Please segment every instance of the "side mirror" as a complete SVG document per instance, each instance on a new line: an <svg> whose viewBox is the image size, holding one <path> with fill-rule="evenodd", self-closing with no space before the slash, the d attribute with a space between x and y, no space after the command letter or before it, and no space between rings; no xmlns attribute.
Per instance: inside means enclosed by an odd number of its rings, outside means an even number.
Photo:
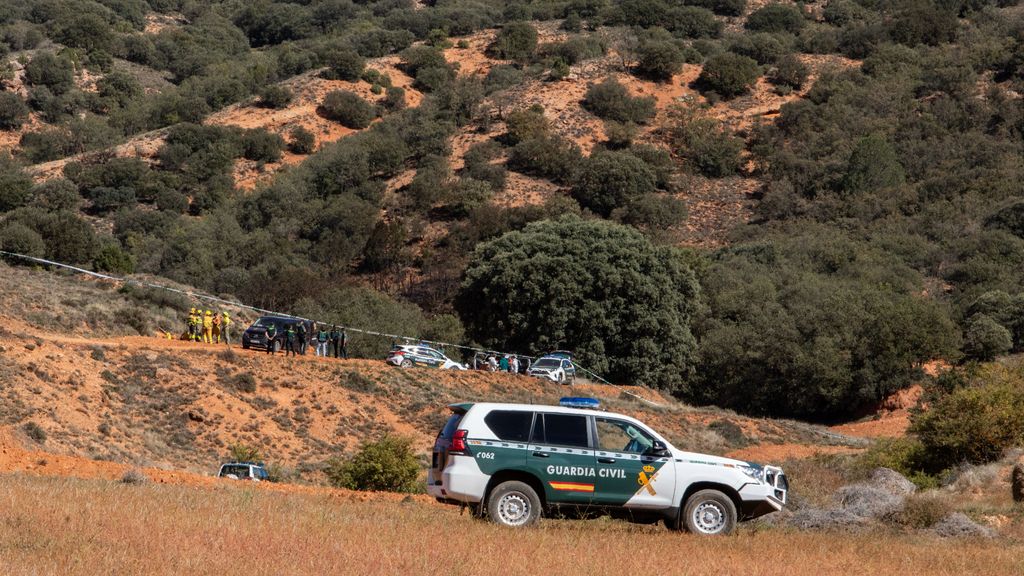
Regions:
<svg viewBox="0 0 1024 576"><path fill-rule="evenodd" d="M667 457L671 455L665 443L659 440L654 440L652 445L645 453L645 455L656 457Z"/></svg>

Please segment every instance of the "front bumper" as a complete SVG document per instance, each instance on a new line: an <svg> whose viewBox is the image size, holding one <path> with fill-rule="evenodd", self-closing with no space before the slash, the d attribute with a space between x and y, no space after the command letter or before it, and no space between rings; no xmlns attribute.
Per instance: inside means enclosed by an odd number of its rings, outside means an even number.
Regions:
<svg viewBox="0 0 1024 576"><path fill-rule="evenodd" d="M779 511L786 505L789 487L787 479L781 468L770 466L764 466L764 480L759 483L749 483L741 487L739 494L742 501L742 513L745 519L751 519L775 511Z"/></svg>

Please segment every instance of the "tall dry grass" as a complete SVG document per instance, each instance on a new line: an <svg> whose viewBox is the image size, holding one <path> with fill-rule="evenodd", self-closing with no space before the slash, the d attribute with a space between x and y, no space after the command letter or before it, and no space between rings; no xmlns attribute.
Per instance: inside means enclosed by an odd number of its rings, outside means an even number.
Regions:
<svg viewBox="0 0 1024 576"><path fill-rule="evenodd" d="M1004 542L950 541L893 534L858 535L793 533L745 530L735 537L708 539L670 532L661 527L635 526L613 521L544 521L539 528L520 531L503 530L447 507L417 503L343 502L331 497L280 494L237 487L204 489L154 484L128 485L115 482L0 475L0 573L13 575L34 574L435 574L570 575L751 573L823 576L827 574L1024 574L1024 546Z"/></svg>

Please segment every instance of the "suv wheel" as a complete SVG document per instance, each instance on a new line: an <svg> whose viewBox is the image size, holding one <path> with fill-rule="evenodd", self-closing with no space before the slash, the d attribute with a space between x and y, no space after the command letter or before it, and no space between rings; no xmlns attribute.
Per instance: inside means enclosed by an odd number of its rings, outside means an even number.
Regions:
<svg viewBox="0 0 1024 576"><path fill-rule="evenodd" d="M688 532L703 535L722 535L731 533L736 525L737 515L735 505L730 498L718 490L709 489L698 491L687 500L683 513L683 523Z"/></svg>
<svg viewBox="0 0 1024 576"><path fill-rule="evenodd" d="M405 368L410 368L414 365L412 361L408 359L404 359L400 364L400 367Z"/></svg>
<svg viewBox="0 0 1024 576"><path fill-rule="evenodd" d="M492 490L487 502L487 511L490 518L495 523L510 527L520 527L532 525L538 521L541 515L541 502L535 490L527 484L519 481L507 481L499 485Z"/></svg>

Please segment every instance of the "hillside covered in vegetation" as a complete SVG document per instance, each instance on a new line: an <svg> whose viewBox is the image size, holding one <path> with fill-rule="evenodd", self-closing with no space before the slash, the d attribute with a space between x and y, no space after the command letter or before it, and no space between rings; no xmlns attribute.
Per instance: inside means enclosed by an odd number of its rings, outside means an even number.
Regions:
<svg viewBox="0 0 1024 576"><path fill-rule="evenodd" d="M989 360L1024 346L1024 123L1019 92L1024 68L1024 14L1010 1L826 0L805 3L714 0L355 1L9 0L0 11L0 248L119 273L150 273L259 306L415 336L535 353L557 347L577 350L580 362L616 382L650 385L697 403L716 404L750 414L833 420L849 418L917 379L925 362Z"/></svg>

